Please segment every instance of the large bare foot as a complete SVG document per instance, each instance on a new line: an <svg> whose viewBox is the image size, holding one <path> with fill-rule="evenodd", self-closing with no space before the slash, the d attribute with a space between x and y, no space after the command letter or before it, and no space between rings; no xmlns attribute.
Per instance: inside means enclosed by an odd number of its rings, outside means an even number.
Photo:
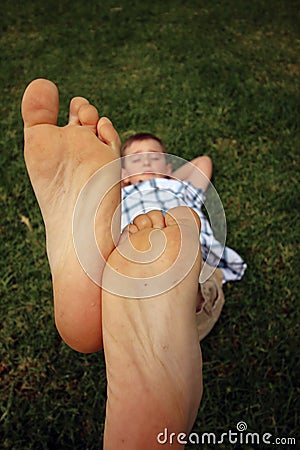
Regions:
<svg viewBox="0 0 300 450"><path fill-rule="evenodd" d="M85 98L77 97L71 101L68 126L62 127L56 126L59 104L58 90L54 84L47 80L39 79L33 81L26 89L22 102L22 114L24 122L25 158L27 168L43 217L46 230L47 250L53 281L55 316L56 325L64 341L73 348L82 352L90 352L102 349L101 289L83 270L74 250L72 232L72 220L76 201L84 185L97 170L119 159L120 139L111 122L106 118L99 119L97 110ZM118 162L103 174L103 185L115 186L102 201L95 219L95 227L99 248L105 260L114 248L111 230L111 219L120 201L120 187L117 183L120 179L120 169ZM103 271L104 263L99 263L99 275ZM94 217L84 218L93 221Z"/></svg>
<svg viewBox="0 0 300 450"><path fill-rule="evenodd" d="M202 361L195 317L199 276L201 265L199 242L200 223L197 215L185 206L171 209L165 218L160 211L153 211L137 217L127 231L127 237L122 235L119 244L109 257L103 275L104 286L111 287L110 292L104 291L102 304L104 349L107 369L108 393L104 443L105 450L152 450L162 448L156 437L167 428L169 433L175 433L172 437L172 449L184 447L176 439L179 433L189 433L196 417L202 393ZM147 287L152 284L160 286L161 292L151 296L154 291ZM120 285L122 278L127 291L129 296L121 295ZM120 276L119 286L114 290L116 273ZM181 251L184 255L187 265L179 261ZM169 275L169 284L166 285L165 274ZM163 446L169 448L169 442Z"/></svg>

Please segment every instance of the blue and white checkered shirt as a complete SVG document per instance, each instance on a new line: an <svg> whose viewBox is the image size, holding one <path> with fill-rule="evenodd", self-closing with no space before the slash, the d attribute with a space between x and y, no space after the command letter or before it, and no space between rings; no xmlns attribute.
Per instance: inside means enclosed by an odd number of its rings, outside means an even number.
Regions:
<svg viewBox="0 0 300 450"><path fill-rule="evenodd" d="M134 218L140 214L153 210L160 210L165 213L170 209L177 206L188 206L194 209L200 217L201 225L200 241L202 250L203 259L211 266L221 268L224 276L224 282L231 281L240 280L245 272L246 265L241 257L232 249L223 245L215 238L209 222L202 210L205 200L205 195L201 189L197 189L189 182L172 179L160 178L155 178L135 184L127 186L122 188L122 219L121 223L122 229L134 220Z"/></svg>

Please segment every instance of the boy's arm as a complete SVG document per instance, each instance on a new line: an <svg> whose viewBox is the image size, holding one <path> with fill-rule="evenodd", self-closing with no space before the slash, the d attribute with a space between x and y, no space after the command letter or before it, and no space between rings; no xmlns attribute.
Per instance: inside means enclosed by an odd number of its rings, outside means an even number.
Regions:
<svg viewBox="0 0 300 450"><path fill-rule="evenodd" d="M172 173L172 177L179 179L183 181L188 181L192 183L196 188L201 188L204 192L207 188L212 175L212 159L208 156L204 155L196 158L177 169Z"/></svg>

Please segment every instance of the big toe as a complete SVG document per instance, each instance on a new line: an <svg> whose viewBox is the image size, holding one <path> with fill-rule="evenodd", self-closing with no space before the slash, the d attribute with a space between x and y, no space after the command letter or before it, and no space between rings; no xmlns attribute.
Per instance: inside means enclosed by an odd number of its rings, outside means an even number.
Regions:
<svg viewBox="0 0 300 450"><path fill-rule="evenodd" d="M41 124L56 124L58 115L59 103L59 99L58 90L55 84L48 80L44 79L36 79L28 85L24 93L22 101L22 115L24 123L24 127L27 128Z"/></svg>

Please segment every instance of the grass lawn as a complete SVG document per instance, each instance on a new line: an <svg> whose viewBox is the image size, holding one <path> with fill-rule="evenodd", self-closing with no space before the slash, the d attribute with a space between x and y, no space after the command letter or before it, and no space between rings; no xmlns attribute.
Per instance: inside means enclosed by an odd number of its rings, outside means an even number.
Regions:
<svg viewBox="0 0 300 450"><path fill-rule="evenodd" d="M4 449L77 449L93 450L101 448L105 413L106 385L103 353L82 355L70 350L60 339L54 326L50 275L45 252L43 223L23 162L23 139L20 102L25 87L33 78L46 77L58 84L61 96L60 124L66 123L68 103L73 95L85 96L113 121L122 138L136 131L151 131L162 137L170 152L188 160L202 153L211 155L214 163L214 183L225 209L228 227L227 244L238 251L249 265L242 282L225 285L226 306L218 324L202 344L203 358L204 395L193 431L199 434L210 431L219 437L230 430L235 431L238 421L246 421L249 432L272 434L271 442L278 438L299 438L299 264L300 35L300 9L298 0L190 0L164 0L49 1L4 0L1 7L0 68L1 102L0 163L1 167L0 280L0 447ZM264 449L264 444L231 444L227 441L217 448ZM197 445L189 444L186 449L196 449ZM288 445L274 448L297 448ZM214 448L208 444L198 448Z"/></svg>

